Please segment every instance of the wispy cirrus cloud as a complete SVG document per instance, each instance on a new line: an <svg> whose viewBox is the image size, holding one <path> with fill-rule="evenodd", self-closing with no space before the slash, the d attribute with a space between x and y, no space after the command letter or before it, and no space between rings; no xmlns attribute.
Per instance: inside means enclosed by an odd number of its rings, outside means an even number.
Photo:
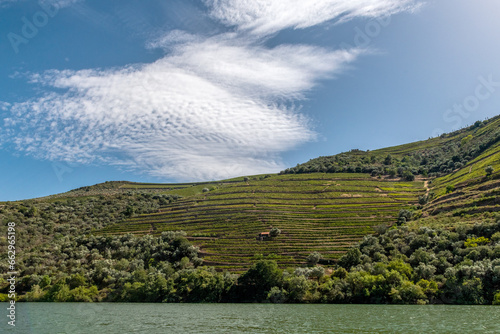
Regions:
<svg viewBox="0 0 500 334"><path fill-rule="evenodd" d="M236 26L239 30L248 31L253 34L260 35L268 35L289 28L301 29L311 27L332 20L343 22L358 17L367 17L371 18L392 15L404 11L412 11L420 7L421 3L414 0L309 0L276 0L272 1L266 0L256 0L252 1L242 0L204 0L210 9L210 15L228 26Z"/></svg>
<svg viewBox="0 0 500 334"><path fill-rule="evenodd" d="M264 47L265 34L289 27L306 27L334 19L341 20L356 16L388 15L409 8L411 1L387 1L353 1L358 5L340 6L339 1L327 1L335 10L323 7L316 1L305 2L284 1L254 2L259 8L242 1L208 1L212 17L243 30L255 32L263 36L249 39L239 32L225 33L209 37L173 31L145 44L148 48L163 48L166 55L152 63L127 66L122 68L72 71L52 71L31 75L29 80L44 90L43 96L26 101L1 105L9 113L0 132L1 141L37 158L82 163L106 163L160 177L175 178L179 180L203 180L277 171L283 168L280 154L316 137L308 120L291 106L302 98L322 80L336 76L363 54L363 50L331 50L317 46L292 44ZM285 5L298 6L295 11L305 14L294 20L289 19L286 13L273 24L269 20L273 13ZM318 19L313 13L329 9L330 13ZM252 17L261 23L252 22ZM238 11L242 18L235 16Z"/></svg>
<svg viewBox="0 0 500 334"><path fill-rule="evenodd" d="M357 56L357 51L328 51L318 47L306 46L281 46L271 49L250 45L237 44L216 38L177 46L173 53L151 64L134 66L116 70L52 71L30 77L32 81L50 88L67 90L64 94L54 92L45 94L42 98L15 104L10 108L13 116L5 121L5 128L14 129L12 138L17 150L21 150L40 158L84 163L103 162L146 171L151 175L183 179L206 179L226 177L243 174L262 173L282 169L279 153L314 138L314 132L309 129L308 121L295 111L275 101L281 100L288 101L314 86L318 78L336 73Z"/></svg>

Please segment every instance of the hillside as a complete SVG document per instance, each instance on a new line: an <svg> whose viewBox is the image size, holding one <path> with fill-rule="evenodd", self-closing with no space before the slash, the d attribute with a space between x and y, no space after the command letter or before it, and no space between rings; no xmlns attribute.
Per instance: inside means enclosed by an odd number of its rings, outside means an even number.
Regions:
<svg viewBox="0 0 500 334"><path fill-rule="evenodd" d="M411 179L413 174L431 177L438 177L452 174L449 178L457 176L455 172L460 171L462 177L461 182L484 174L484 167L490 165L498 172L500 165L497 154L500 143L500 115L487 120L475 122L472 126L447 134L443 134L439 137L417 142L370 151L353 150L332 156L320 157L281 172L281 174L297 174L317 172L333 173L342 172L357 173L361 172L376 175L387 175L405 177Z"/></svg>
<svg viewBox="0 0 500 334"><path fill-rule="evenodd" d="M292 266L303 264L307 256L314 251L320 252L328 260L336 259L354 242L373 231L374 226L393 223L400 209L417 203L418 196L425 193L423 180L412 182L372 177L366 174L328 174L315 173L303 175L276 175L256 176L210 187L203 190L202 185L170 192L174 194L185 194L189 189L192 194L197 188L200 193L185 197L171 204L159 207L159 212L135 216L123 222L110 225L99 231L100 234L147 233L158 234L164 231L186 231L189 240L200 247L205 264L227 269L239 271L249 267L260 255L267 256L271 254L281 265ZM273 240L265 241L256 240L259 233L269 231L273 226L282 230L281 235Z"/></svg>
<svg viewBox="0 0 500 334"><path fill-rule="evenodd" d="M408 209L412 214L408 226L441 226L454 228L458 224L470 224L484 220L499 210L500 160L500 117L498 116L464 129L424 141L367 152L357 150L332 156L318 158L276 174L251 176L211 182L172 184L153 184L126 182L108 182L38 199L0 203L0 218L3 222L1 235L6 235L7 222L16 222L18 243L22 250L20 264L32 268L29 272L37 272L36 265L43 260L34 261L39 248L65 238L83 235L106 236L117 236L128 233L158 237L162 232L184 231L188 240L198 246L205 265L242 273L260 258L274 258L281 267L303 265L311 252L319 252L323 257L321 263L331 265L355 243L381 227L396 224L401 209ZM270 231L272 227L280 229L282 234L271 240L257 241L258 233ZM6 237L0 237L0 245L5 257L7 244Z"/></svg>

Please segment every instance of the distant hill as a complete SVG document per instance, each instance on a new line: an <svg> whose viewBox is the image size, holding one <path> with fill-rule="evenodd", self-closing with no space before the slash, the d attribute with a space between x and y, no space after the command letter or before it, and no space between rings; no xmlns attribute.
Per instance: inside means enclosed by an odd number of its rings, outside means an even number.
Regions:
<svg viewBox="0 0 500 334"><path fill-rule="evenodd" d="M490 165L498 171L500 165L497 154L500 141L500 115L487 120L475 122L472 126L447 134L426 140L372 151L353 150L335 155L316 158L292 168L285 169L279 174L298 174L319 172L328 173L344 172L353 173L369 173L373 175L387 175L405 177L412 180L412 175L421 175L427 177L437 177L456 173L461 170L463 177L461 181L483 175L485 165Z"/></svg>

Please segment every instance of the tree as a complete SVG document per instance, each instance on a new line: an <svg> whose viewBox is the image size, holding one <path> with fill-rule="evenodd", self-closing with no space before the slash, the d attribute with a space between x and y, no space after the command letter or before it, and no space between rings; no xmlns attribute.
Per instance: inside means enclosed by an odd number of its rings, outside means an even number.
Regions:
<svg viewBox="0 0 500 334"><path fill-rule="evenodd" d="M325 269L321 266L317 266L313 268L312 269L310 273L310 277L316 278L319 281L320 278L324 276L325 272Z"/></svg>
<svg viewBox="0 0 500 334"><path fill-rule="evenodd" d="M481 279L477 277L471 278L473 279L464 280L460 288L461 292L461 297L460 295L459 301L464 304L484 304L483 291L483 285Z"/></svg>
<svg viewBox="0 0 500 334"><path fill-rule="evenodd" d="M124 212L124 214L126 217L130 217L134 215L135 211L134 207L133 207L129 205Z"/></svg>
<svg viewBox="0 0 500 334"><path fill-rule="evenodd" d="M284 303L287 299L287 293L286 291L281 289L278 287L272 287L270 291L267 296L268 299L273 303Z"/></svg>
<svg viewBox="0 0 500 334"><path fill-rule="evenodd" d="M339 267L332 273L332 277L336 277L342 279L346 278L348 276L348 272L345 268L341 267Z"/></svg>
<svg viewBox="0 0 500 334"><path fill-rule="evenodd" d="M395 288L391 288L389 295L394 303L405 303L410 304L415 303L419 300L425 300L427 296L425 294L421 286L417 285L410 281L403 281L401 285Z"/></svg>
<svg viewBox="0 0 500 334"><path fill-rule="evenodd" d="M309 282L307 278L303 276L296 276L286 280L285 285L286 290L288 294L288 300L291 302L302 302L309 288Z"/></svg>
<svg viewBox="0 0 500 334"><path fill-rule="evenodd" d="M496 232L492 235L491 240L495 243L496 243L500 241L500 232Z"/></svg>
<svg viewBox="0 0 500 334"><path fill-rule="evenodd" d="M491 166L487 166L485 169L486 175L489 176L494 172L494 168L490 165Z"/></svg>
<svg viewBox="0 0 500 334"><path fill-rule="evenodd" d="M275 227L273 227L270 231L269 236L272 238L274 238L280 235L281 231L281 230Z"/></svg>
<svg viewBox="0 0 500 334"><path fill-rule="evenodd" d="M453 185L447 185L446 188L446 194L453 192L455 189Z"/></svg>
<svg viewBox="0 0 500 334"><path fill-rule="evenodd" d="M174 277L175 287L177 295L180 297L182 302L220 302L225 292L225 285L228 283L222 273L218 273L212 268L208 269L202 268L204 269L188 269L179 271Z"/></svg>
<svg viewBox="0 0 500 334"><path fill-rule="evenodd" d="M353 266L360 264L361 256L362 255L361 251L357 248L350 248L345 255L341 257L338 263L339 265L340 266L346 269L350 269Z"/></svg>
<svg viewBox="0 0 500 334"><path fill-rule="evenodd" d="M238 284L243 290L243 295L252 300L264 300L267 296L268 292L274 287L282 287L282 270L278 268L276 261L270 260L260 260L253 265L250 269L238 278Z"/></svg>
<svg viewBox="0 0 500 334"><path fill-rule="evenodd" d="M307 258L307 264L311 266L315 266L320 260L322 257L322 255L321 254L317 252L312 252L314 253L309 254Z"/></svg>
<svg viewBox="0 0 500 334"><path fill-rule="evenodd" d="M397 173L395 169L394 168L390 168L392 169L389 169L388 173L390 177L394 177L396 174Z"/></svg>
<svg viewBox="0 0 500 334"><path fill-rule="evenodd" d="M391 165L392 163L392 157L389 153L384 160L384 164L387 165Z"/></svg>
<svg viewBox="0 0 500 334"><path fill-rule="evenodd" d="M414 174L407 170L405 170L402 175L405 180L408 181L414 181L415 179L415 178Z"/></svg>
<svg viewBox="0 0 500 334"><path fill-rule="evenodd" d="M397 225L401 225L405 223L410 220L413 215L413 212L410 211L405 209L401 209L399 212L398 216Z"/></svg>

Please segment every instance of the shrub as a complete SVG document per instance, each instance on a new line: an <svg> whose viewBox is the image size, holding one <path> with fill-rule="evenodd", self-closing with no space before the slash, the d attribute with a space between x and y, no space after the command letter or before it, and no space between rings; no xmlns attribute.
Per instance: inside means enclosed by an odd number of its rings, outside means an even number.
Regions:
<svg viewBox="0 0 500 334"><path fill-rule="evenodd" d="M500 232L497 232L493 234L491 238L492 241L496 243L496 242L500 241Z"/></svg>
<svg viewBox="0 0 500 334"><path fill-rule="evenodd" d="M279 236L281 234L281 230L275 227L273 227L270 231L269 235L270 235L271 239L272 238Z"/></svg>
<svg viewBox="0 0 500 334"><path fill-rule="evenodd" d="M493 305L500 305L500 289L494 296Z"/></svg>
<svg viewBox="0 0 500 334"><path fill-rule="evenodd" d="M487 166L485 169L485 171L487 176L491 175L494 171L494 168L491 166Z"/></svg>
<svg viewBox="0 0 500 334"><path fill-rule="evenodd" d="M462 146L466 145L469 141L473 139L473 136L471 135L469 135L461 139L461 146Z"/></svg>
<svg viewBox="0 0 500 334"><path fill-rule="evenodd" d="M430 197L426 194L424 195L422 195L418 197L418 200L420 205L424 205L428 202L429 198Z"/></svg>
<svg viewBox="0 0 500 334"><path fill-rule="evenodd" d="M464 244L466 248L472 247L476 247L479 245L484 245L489 243L490 241L489 239L482 236L481 237L475 238L468 238L465 242Z"/></svg>

